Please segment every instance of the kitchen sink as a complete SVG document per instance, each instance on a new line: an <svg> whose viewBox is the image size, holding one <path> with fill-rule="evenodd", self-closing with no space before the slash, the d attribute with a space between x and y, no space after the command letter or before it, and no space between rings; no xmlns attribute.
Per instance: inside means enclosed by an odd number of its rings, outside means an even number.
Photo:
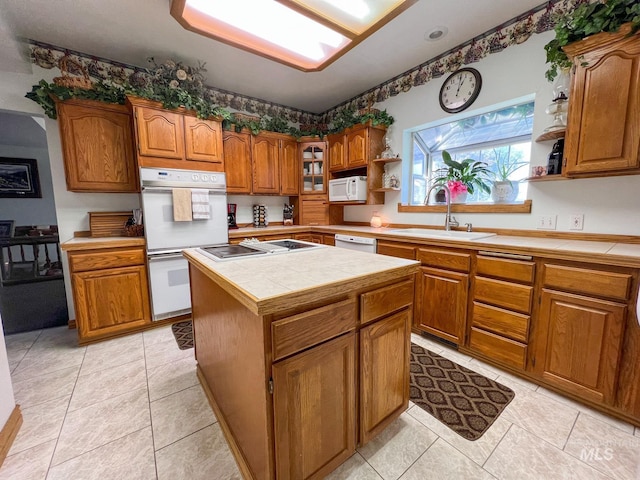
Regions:
<svg viewBox="0 0 640 480"><path fill-rule="evenodd" d="M421 228L405 228L403 229L391 229L387 232L398 235L417 236L427 238L458 240L476 240L497 235L493 233L482 232L450 231Z"/></svg>

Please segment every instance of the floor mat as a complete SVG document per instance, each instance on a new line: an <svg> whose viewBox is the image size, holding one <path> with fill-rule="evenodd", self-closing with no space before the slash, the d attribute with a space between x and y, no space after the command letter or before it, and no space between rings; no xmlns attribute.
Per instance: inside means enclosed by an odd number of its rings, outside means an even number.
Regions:
<svg viewBox="0 0 640 480"><path fill-rule="evenodd" d="M411 348L410 381L410 400L463 437L469 440L476 440L482 436L513 398L515 394L511 389L412 343Z"/></svg>

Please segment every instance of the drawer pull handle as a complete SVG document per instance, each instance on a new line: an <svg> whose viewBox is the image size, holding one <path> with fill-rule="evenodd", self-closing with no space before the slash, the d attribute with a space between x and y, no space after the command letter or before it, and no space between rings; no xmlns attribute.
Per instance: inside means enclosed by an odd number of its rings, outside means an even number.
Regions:
<svg viewBox="0 0 640 480"><path fill-rule="evenodd" d="M494 257L512 259L522 260L526 260L531 261L534 257L527 255L514 254L498 252L482 251L478 251L479 255Z"/></svg>

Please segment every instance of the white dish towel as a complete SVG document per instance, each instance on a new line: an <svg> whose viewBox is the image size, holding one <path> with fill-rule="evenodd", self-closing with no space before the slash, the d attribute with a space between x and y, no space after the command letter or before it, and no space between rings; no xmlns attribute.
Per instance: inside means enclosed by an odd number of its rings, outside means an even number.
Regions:
<svg viewBox="0 0 640 480"><path fill-rule="evenodd" d="M192 208L193 220L203 220L210 219L209 189L191 189L192 201Z"/></svg>

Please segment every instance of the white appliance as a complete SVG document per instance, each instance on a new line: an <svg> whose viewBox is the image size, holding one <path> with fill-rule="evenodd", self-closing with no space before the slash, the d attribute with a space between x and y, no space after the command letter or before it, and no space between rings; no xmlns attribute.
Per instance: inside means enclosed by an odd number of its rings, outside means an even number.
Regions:
<svg viewBox="0 0 640 480"><path fill-rule="evenodd" d="M337 179L329 180L329 202L336 202L347 201L351 202L360 201L364 202L367 198L367 176L354 176Z"/></svg>
<svg viewBox="0 0 640 480"><path fill-rule="evenodd" d="M372 238L355 236L351 235L335 234L335 247L371 253L376 253L376 239Z"/></svg>
<svg viewBox="0 0 640 480"><path fill-rule="evenodd" d="M191 309L188 263L181 253L184 248L219 245L228 243L226 184L225 173L170 169L141 168L140 173L142 189L142 207L144 220L153 320L157 320L190 313ZM207 194L209 202L209 218L189 221L174 221L173 212L173 188L199 189L200 194Z"/></svg>

